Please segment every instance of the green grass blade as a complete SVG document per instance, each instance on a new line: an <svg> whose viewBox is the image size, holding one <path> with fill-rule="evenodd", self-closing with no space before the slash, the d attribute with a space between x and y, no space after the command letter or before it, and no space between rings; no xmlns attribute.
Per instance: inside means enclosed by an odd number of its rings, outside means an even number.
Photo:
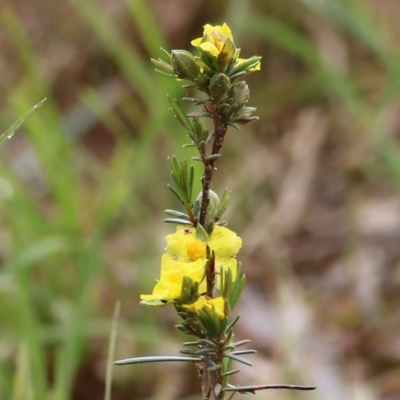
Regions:
<svg viewBox="0 0 400 400"><path fill-rule="evenodd" d="M10 139L18 128L24 123L24 121L28 119L37 109L41 107L46 100L46 98L45 98L35 105L18 119L15 123L10 126L0 137L0 146L8 139Z"/></svg>

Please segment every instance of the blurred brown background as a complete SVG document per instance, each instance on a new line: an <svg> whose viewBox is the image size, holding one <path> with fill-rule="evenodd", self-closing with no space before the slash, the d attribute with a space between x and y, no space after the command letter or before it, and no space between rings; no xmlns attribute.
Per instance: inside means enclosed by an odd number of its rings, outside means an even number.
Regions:
<svg viewBox="0 0 400 400"><path fill-rule="evenodd" d="M398 22L400 2L396 0L285 0L277 1L97 0L14 0L1 4L0 58L1 118L3 130L25 111L46 96L48 101L1 150L0 211L2 220L0 305L2 310L3 399L43 398L47 399L104 399L105 364L114 302L122 300L115 359L146 355L177 355L184 338L173 328L177 321L171 309L149 309L138 305L139 293L149 293L156 278L165 237L174 227L162 223L164 209L178 206L165 188L169 178L167 156L189 157L193 154L180 148L187 140L168 109L167 92L177 97L186 95L179 83L157 75L149 59L163 56L158 47L191 49L189 40L201 36L204 23L228 23L243 57L262 55L262 70L246 79L251 91L250 106L257 107L258 122L229 133L214 186L219 193L227 186L234 194L227 216L229 226L244 239L240 256L248 282L236 311L241 314L235 339L249 338L258 354L250 358L255 367L242 367L235 379L240 385L283 383L317 385L317 391L309 393L264 391L256 394L259 399L400 400L400 154L397 146L400 135L400 28ZM193 365L153 365L114 367L112 399L159 398L163 400L199 396L200 390ZM29 349L38 349L41 374L21 373L19 359L26 345L28 358L25 369L34 368ZM17 397L15 385L4 382L23 377L34 397ZM26 334L29 326L35 326L34 335Z"/></svg>

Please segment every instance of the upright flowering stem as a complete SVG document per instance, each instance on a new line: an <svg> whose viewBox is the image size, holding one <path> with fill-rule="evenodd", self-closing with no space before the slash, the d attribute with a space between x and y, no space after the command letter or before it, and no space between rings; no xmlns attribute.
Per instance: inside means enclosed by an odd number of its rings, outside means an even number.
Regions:
<svg viewBox="0 0 400 400"><path fill-rule="evenodd" d="M231 312L239 298L245 283L245 277L241 271L241 264L235 258L242 245L241 239L232 231L224 227L227 223L220 220L230 200L230 192L226 189L221 198L211 189L211 185L228 127L236 127L257 120L252 114L256 108L248 107L249 89L245 82L236 80L260 68L260 57L255 56L248 59L239 59L240 49L236 48L229 26L217 26L205 25L203 36L191 42L201 56L195 57L186 50L174 50L167 54L168 62L161 60L152 60L163 74L191 82L186 87L196 88L207 95L207 99L189 98L185 99L203 106L202 113L186 114L176 99L168 98L175 116L183 126L191 141L188 145L197 148L200 156L191 158L203 163L202 189L196 200L192 196L194 168L185 161L178 161L174 156L170 160L171 170L174 186L168 186L185 211L165 210L169 217L164 222L177 224L176 233L166 236L167 248L161 259L160 277L151 294L141 295L141 303L158 307L173 304L182 323L176 327L184 333L198 339L193 342L185 342L181 353L191 357L149 357L144 360L149 362L174 361L196 362L200 380L203 400L223 400L225 392L253 393L257 390L272 388L267 386L235 387L228 383L229 376L239 371L230 367L233 361L252 366L242 355L254 353L254 350L235 350L249 340L233 342L233 329L239 317L230 320ZM213 129L210 133L200 122L200 117L210 117L213 122ZM145 362L142 357L116 362L122 364Z"/></svg>

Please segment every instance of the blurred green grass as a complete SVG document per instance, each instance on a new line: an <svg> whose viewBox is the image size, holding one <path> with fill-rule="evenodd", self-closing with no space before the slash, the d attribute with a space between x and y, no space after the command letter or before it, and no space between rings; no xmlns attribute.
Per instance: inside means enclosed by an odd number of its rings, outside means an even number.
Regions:
<svg viewBox="0 0 400 400"><path fill-rule="evenodd" d="M1 24L24 73L6 96L13 109L2 115L5 127L44 97L48 98L44 107L27 121L19 134L17 147L8 154L10 142L1 147L1 179L12 187L12 195L0 202L1 227L0 312L1 323L0 394L5 399L77 400L77 378L82 368L99 369L99 360L103 360L115 301L122 299L120 339L127 349L116 348L121 357L134 356L128 351L161 351L163 344L158 335L160 320L153 311L137 309L138 295L152 287L167 226L162 225L162 210L174 203L167 193L167 156L188 157L190 152L181 148L187 139L169 111L165 93L178 97L185 95L178 83L157 75L148 59L162 56L159 47L170 49L171 45L154 12L161 1L125 1L125 5L137 42L124 35L124 30L93 0L71 0L70 4L90 29L91 35L115 65L122 88L114 105L101 86L80 85L78 109L90 128L81 132L72 130L67 118L41 69L38 56L17 12L5 6L0 9ZM230 214L234 224L244 229L250 215L256 213L260 205L252 202L261 186L249 186L245 176L237 180L243 157L249 157L253 145L264 145L266 140L259 132L269 120L275 121L278 130L284 130L287 114L306 105L320 105L330 112L330 118L346 118L362 133L354 139L368 142L374 156L373 161L359 162L356 167L371 180L385 176L385 184L396 190L400 180L400 159L395 137L387 126L386 116L398 99L400 68L400 50L387 39L387 29L374 14L371 1L291 1L278 2L226 1L209 11L203 6L196 11L196 29L190 28L183 44L200 35L202 24L226 22L231 25L244 56L263 55L262 73L249 77L253 105L257 106L262 122L232 134L232 145L228 144L217 183L223 186L232 179L238 189ZM330 63L315 37L325 24L350 48L361 49L362 56L349 60L350 68L341 68ZM103 161L93 150L100 139L95 133L86 143L84 138L97 129L106 132L107 155ZM114 369L116 385L128 374L131 388L138 386L145 369L139 369L138 375ZM363 57L370 59L375 74L384 77L371 84L368 76L356 69L364 66ZM261 193L259 198L271 202L275 188L271 187L269 193ZM175 333L166 329L165 343L174 342ZM98 355L94 354L93 345L98 340L102 345ZM306 373L289 371L288 376L305 377ZM134 397L148 396L143 388ZM330 399L321 392L313 398ZM277 71L288 74L282 78Z"/></svg>

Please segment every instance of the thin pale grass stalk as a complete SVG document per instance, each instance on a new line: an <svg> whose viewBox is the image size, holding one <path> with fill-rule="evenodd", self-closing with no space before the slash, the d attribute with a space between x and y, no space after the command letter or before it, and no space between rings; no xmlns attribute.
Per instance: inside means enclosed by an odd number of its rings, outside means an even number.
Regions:
<svg viewBox="0 0 400 400"><path fill-rule="evenodd" d="M112 322L111 333L109 342L106 373L106 378L105 395L104 400L111 400L112 380L112 374L113 362L115 351L115 346L117 334L117 330L119 317L120 314L121 302L117 300L114 310Z"/></svg>

